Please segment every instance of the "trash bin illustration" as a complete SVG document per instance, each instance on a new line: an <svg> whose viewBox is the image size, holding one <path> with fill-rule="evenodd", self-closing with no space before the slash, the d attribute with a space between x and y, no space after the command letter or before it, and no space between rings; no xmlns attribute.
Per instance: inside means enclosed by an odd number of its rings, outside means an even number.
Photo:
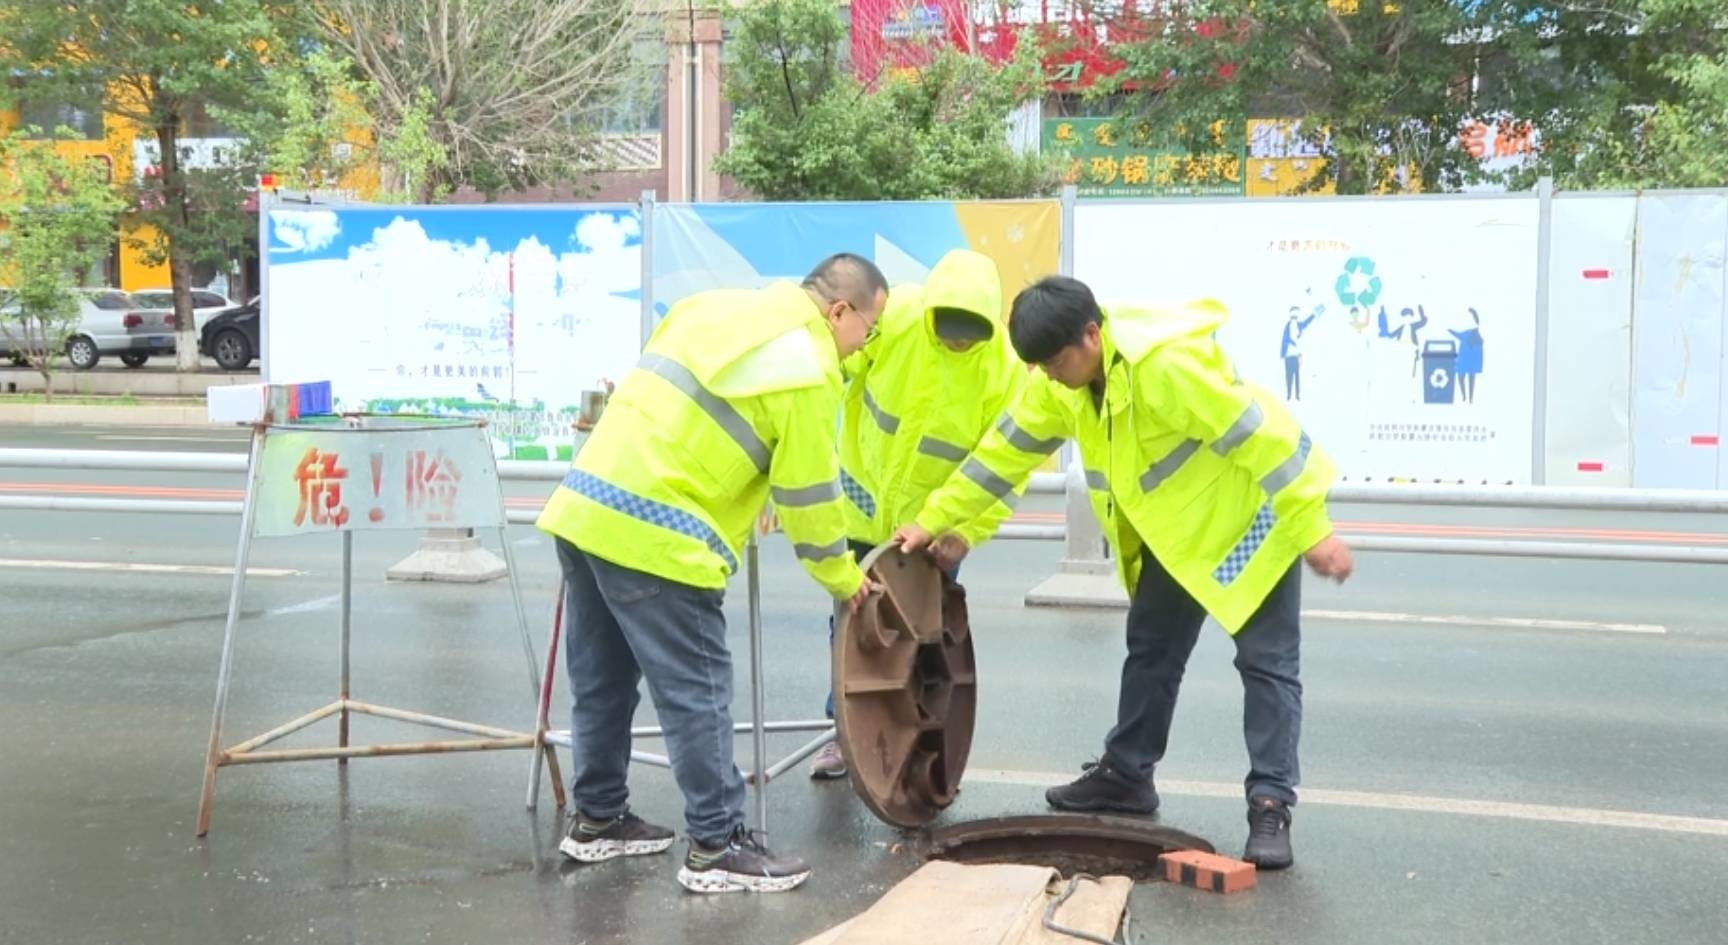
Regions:
<svg viewBox="0 0 1728 945"><path fill-rule="evenodd" d="M1454 402L1458 348L1456 341L1447 339L1443 340L1429 340L1424 343L1421 352L1423 372L1424 404L1450 404Z"/></svg>

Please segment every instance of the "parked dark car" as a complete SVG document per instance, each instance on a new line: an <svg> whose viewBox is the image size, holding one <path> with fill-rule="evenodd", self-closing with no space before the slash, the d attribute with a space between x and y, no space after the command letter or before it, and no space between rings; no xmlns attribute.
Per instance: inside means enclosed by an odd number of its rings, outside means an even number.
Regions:
<svg viewBox="0 0 1728 945"><path fill-rule="evenodd" d="M260 300L255 298L245 304L222 310L212 315L200 331L199 352L214 359L222 369L230 371L242 370L251 364L260 350L259 322Z"/></svg>

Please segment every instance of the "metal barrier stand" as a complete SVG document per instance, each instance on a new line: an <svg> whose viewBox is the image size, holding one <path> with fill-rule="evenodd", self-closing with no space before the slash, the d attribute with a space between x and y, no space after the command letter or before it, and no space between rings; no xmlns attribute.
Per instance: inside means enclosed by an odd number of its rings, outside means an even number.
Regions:
<svg viewBox="0 0 1728 945"><path fill-rule="evenodd" d="M249 453L249 481L240 509L241 519L195 834L206 836L211 822L217 770L225 766L333 759L344 765L349 758L516 749L527 749L546 756L556 794L562 804L562 787L555 754L532 734L353 700L351 671L353 530L416 530L443 518L497 530L509 564L508 577L533 693L539 694L540 677L526 618L490 446L479 423L463 421L424 426L348 417L343 424L260 425L254 428ZM235 640L254 537L339 532L342 543L339 699L229 748L222 748L223 725L231 688ZM360 745L350 745L350 719L356 713L468 735L465 739ZM336 746L264 750L265 746L332 716L339 717ZM340 487L350 484L348 499L358 509L364 494L339 464L361 454L370 457L373 507L366 514L351 514ZM384 469L401 463L403 475L388 481L405 483L406 494L397 502L383 496ZM270 486L293 485L294 512L286 512L281 489L267 493ZM292 484L274 480L291 471ZM464 471L472 484L463 489Z"/></svg>

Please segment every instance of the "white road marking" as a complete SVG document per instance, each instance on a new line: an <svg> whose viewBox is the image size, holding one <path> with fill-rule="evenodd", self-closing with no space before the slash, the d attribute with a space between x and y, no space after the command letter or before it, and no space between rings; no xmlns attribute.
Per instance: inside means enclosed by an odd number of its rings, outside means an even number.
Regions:
<svg viewBox="0 0 1728 945"><path fill-rule="evenodd" d="M272 609L265 612L263 617L272 617L314 612L330 608L340 602L340 595L330 595L324 597Z"/></svg>
<svg viewBox="0 0 1728 945"><path fill-rule="evenodd" d="M1327 789L1301 789L1300 800L1305 804L1486 817L1598 827L1613 827L1677 833L1728 837L1728 820L1599 809ZM1071 782L1074 774L1014 770L969 768L964 776L966 781L1032 787L1048 787ZM1158 780L1158 791L1168 795L1237 799L1244 797L1241 783Z"/></svg>
<svg viewBox="0 0 1728 945"><path fill-rule="evenodd" d="M226 566L161 564L150 563L15 559L0 559L0 568L34 569L166 574L207 575L231 576L234 568ZM251 567L247 571L247 577L287 577L300 575L305 572L289 569Z"/></svg>
<svg viewBox="0 0 1728 945"><path fill-rule="evenodd" d="M1395 623L1513 629L1560 630L1660 635L1668 633L1664 625L1599 622L1530 618L1430 615L1386 612L1321 610L1304 610L1302 616L1310 619L1378 623Z"/></svg>

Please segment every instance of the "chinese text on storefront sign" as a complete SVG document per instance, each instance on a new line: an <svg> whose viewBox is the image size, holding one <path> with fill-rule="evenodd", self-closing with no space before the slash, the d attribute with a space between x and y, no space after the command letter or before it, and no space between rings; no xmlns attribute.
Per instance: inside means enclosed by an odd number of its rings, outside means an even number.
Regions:
<svg viewBox="0 0 1728 945"><path fill-rule="evenodd" d="M1244 157L1242 148L1230 148L1217 140L1215 150L1195 154L1178 147L1160 146L1147 124L1132 128L1108 118L1063 118L1044 121L1043 148L1062 157L1065 163L1064 181L1076 185L1079 197L1101 197L1208 195L1239 196L1245 194Z"/></svg>

